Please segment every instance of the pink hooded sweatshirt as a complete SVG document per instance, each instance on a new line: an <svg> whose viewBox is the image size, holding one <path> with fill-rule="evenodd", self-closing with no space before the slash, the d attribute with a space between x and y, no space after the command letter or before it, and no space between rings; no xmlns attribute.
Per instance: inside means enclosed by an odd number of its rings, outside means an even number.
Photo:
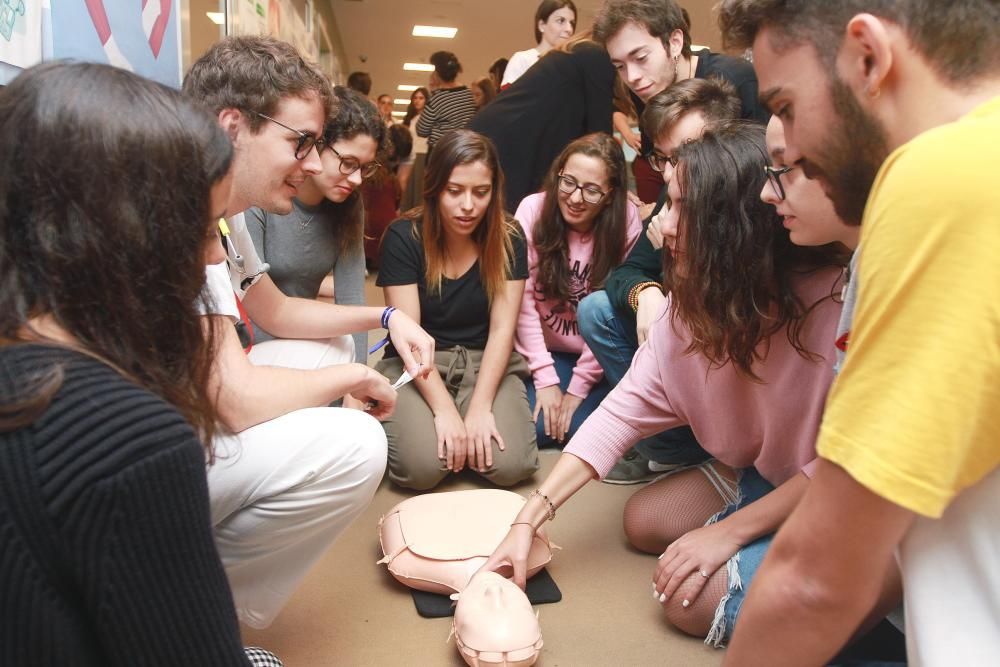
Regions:
<svg viewBox="0 0 1000 667"><path fill-rule="evenodd" d="M571 269L569 304L544 298L536 286L539 259L533 241L533 229L540 217L545 199L545 193L537 193L524 198L516 211L515 218L520 222L527 240L529 273L526 283L517 324L515 348L526 358L536 389L560 384L550 351L580 354L567 392L584 399L603 375L601 367L579 333L576 312L578 302L590 293L589 281L594 238L592 233L582 234L571 230L567 231L569 262ZM636 205L627 202L626 247L620 262L624 260L643 231Z"/></svg>
<svg viewBox="0 0 1000 667"><path fill-rule="evenodd" d="M689 424L701 446L712 456L734 469L752 466L775 487L802 471L809 475L816 457L815 443L827 393L834 376L835 338L841 304L828 297L840 293L840 269L830 268L800 277L795 289L806 308L824 298L810 313L800 332L800 340L805 349L821 357L814 361L802 357L790 344L785 327L762 344L767 357L753 366L762 383L738 374L731 363L713 367L704 355L685 353L691 339L686 326L668 316L669 301L652 326L646 343L638 349L628 373L579 429L565 450L590 464L603 479L618 460L637 441L670 428Z"/></svg>

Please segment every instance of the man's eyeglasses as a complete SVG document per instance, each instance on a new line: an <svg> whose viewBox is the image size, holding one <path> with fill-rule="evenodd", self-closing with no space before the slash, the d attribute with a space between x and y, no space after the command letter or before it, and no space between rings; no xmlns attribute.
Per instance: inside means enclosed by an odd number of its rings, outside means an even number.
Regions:
<svg viewBox="0 0 1000 667"><path fill-rule="evenodd" d="M360 170L362 179L367 179L374 175L382 166L378 161L372 161L362 165L358 159L352 156L343 156L329 143L324 146L335 154L340 161L339 170L342 175L349 176Z"/></svg>
<svg viewBox="0 0 1000 667"><path fill-rule="evenodd" d="M266 115L256 111L250 110L249 112L259 117L271 122L296 134L298 138L295 149L294 155L297 160L303 160L309 153L314 148L321 150L323 143L321 139L311 133L295 129L284 124Z"/></svg>
<svg viewBox="0 0 1000 667"><path fill-rule="evenodd" d="M589 204L599 204L607 194L596 186L592 185L580 185L576 179L571 176L559 174L557 185L559 191L567 195L572 196L577 190L581 191L583 200Z"/></svg>
<svg viewBox="0 0 1000 667"><path fill-rule="evenodd" d="M774 193L780 202L785 199L785 191L782 183L780 177L794 169L794 165L777 168L765 165L764 169L770 184Z"/></svg>
<svg viewBox="0 0 1000 667"><path fill-rule="evenodd" d="M675 169L679 160L675 156L671 155L666 156L656 152L650 152L645 156L652 169L661 173L665 171L666 165L668 163Z"/></svg>

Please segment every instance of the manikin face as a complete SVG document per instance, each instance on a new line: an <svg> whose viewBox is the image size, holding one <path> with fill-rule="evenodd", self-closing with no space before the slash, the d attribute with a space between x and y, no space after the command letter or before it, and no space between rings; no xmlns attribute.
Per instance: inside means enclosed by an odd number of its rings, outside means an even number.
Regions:
<svg viewBox="0 0 1000 667"><path fill-rule="evenodd" d="M292 211L292 202L305 178L322 172L322 164L317 150L313 149L300 161L294 155L300 135L279 124L320 137L324 120L324 110L317 96L307 98L291 97L281 100L272 118L277 122L262 119L257 134L252 134L245 114L240 115L234 140L233 185L228 214L233 215L254 205L268 212L286 214Z"/></svg>
<svg viewBox="0 0 1000 667"><path fill-rule="evenodd" d="M661 39L650 34L647 28L634 22L629 22L607 40L606 47L612 62L624 82L644 103L673 83L677 77L673 57L680 54L683 37L681 31L677 30L671 34L669 42L670 46L669 51Z"/></svg>
<svg viewBox="0 0 1000 667"><path fill-rule="evenodd" d="M661 134L654 142L654 152L661 156L672 158L674 154L683 144L700 138L704 131L706 124L703 114L699 111L689 111L681 116L669 129L666 133ZM668 159L664 165L662 176L665 183L669 184L673 178L674 168Z"/></svg>
<svg viewBox="0 0 1000 667"><path fill-rule="evenodd" d="M546 21L538 21L538 28L542 38L542 43L547 44L551 49L559 46L574 34L576 18L575 13L567 6L551 13Z"/></svg>
<svg viewBox="0 0 1000 667"><path fill-rule="evenodd" d="M761 199L765 202L774 205L779 215L783 216L783 224L789 231L791 241L797 245L814 246L835 242L840 242L852 249L856 247L859 228L846 225L837 215L831 202L817 181L807 178L800 167L787 164L785 158L785 142L782 120L773 115L767 127L766 142L775 169L791 167L790 171L779 176L784 196L783 201L769 179L764 185L761 192Z"/></svg>
<svg viewBox="0 0 1000 667"><path fill-rule="evenodd" d="M564 221L573 230L580 233L589 232L593 227L595 218L609 201L611 189L607 167L602 160L580 153L575 153L568 158L561 172L564 179L572 179L578 185L588 189L596 189L606 194L599 202L593 204L584 200L583 191L579 188L568 194L557 188L558 205Z"/></svg>
<svg viewBox="0 0 1000 667"><path fill-rule="evenodd" d="M366 134L359 134L352 138L338 140L321 153L323 168L321 173L311 177L315 185L326 198L335 203L342 203L363 183L362 175L363 167L375 160L377 145L374 139ZM343 174L341 169L342 159L354 157L362 167L348 175Z"/></svg>
<svg viewBox="0 0 1000 667"><path fill-rule="evenodd" d="M422 111L426 103L426 98L423 92L417 91L411 96L411 102L413 103L415 110L419 113Z"/></svg>
<svg viewBox="0 0 1000 667"><path fill-rule="evenodd" d="M220 238L219 219L226 217L228 203L230 199L233 180L233 174L231 169L227 174L212 186L210 194L210 219L208 223L207 234L203 248L204 264L209 265L218 264L227 258Z"/></svg>
<svg viewBox="0 0 1000 667"><path fill-rule="evenodd" d="M801 167L807 177L818 180L841 218L856 225L860 223L866 201L879 168L889 153L887 134L879 122L860 107L854 95L835 73L831 77L825 70L812 45L806 43L776 51L772 45L770 29L763 29L754 41L754 63L763 102L783 122L786 164Z"/></svg>
<svg viewBox="0 0 1000 667"><path fill-rule="evenodd" d="M493 174L491 169L481 161L455 166L445 187L439 195L439 203L440 213L446 237L468 237L474 232L482 220L492 200L493 190Z"/></svg>

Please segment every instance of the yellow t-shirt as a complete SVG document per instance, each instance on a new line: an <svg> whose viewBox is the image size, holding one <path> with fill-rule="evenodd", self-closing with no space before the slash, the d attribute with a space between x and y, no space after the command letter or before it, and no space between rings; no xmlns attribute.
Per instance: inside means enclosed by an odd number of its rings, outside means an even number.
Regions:
<svg viewBox="0 0 1000 667"><path fill-rule="evenodd" d="M817 447L819 455L842 466L860 484L896 504L928 517L939 517L958 492L974 484L1000 464L1000 96L984 104L957 121L926 132L894 151L880 168L865 212L860 247L860 291L846 362L831 392Z"/></svg>

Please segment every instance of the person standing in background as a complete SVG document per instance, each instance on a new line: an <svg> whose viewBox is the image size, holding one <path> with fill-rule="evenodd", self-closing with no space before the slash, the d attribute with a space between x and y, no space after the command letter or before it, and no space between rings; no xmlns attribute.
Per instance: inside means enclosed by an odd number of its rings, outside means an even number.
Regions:
<svg viewBox="0 0 1000 667"><path fill-rule="evenodd" d="M416 134L416 125L430 95L428 88L418 87L411 95L410 102L402 124L409 129L412 141L412 146L410 158L402 163L397 174L402 195L400 205L400 211L406 211L418 205L422 198L423 173L426 161L427 147L427 139Z"/></svg>
<svg viewBox="0 0 1000 667"><path fill-rule="evenodd" d="M541 56L561 45L575 33L578 10L572 0L543 0L536 10L534 31L537 46L526 50L514 53L509 60L500 82L499 90L503 90L512 84L537 62Z"/></svg>
<svg viewBox="0 0 1000 667"><path fill-rule="evenodd" d="M432 151L435 143L446 132L467 127L476 110L473 94L468 87L457 82L457 77L463 70L455 54L447 51L438 51L431 55L430 60L435 68L430 77L431 96L420 115L415 127L418 136L428 138L428 154Z"/></svg>

